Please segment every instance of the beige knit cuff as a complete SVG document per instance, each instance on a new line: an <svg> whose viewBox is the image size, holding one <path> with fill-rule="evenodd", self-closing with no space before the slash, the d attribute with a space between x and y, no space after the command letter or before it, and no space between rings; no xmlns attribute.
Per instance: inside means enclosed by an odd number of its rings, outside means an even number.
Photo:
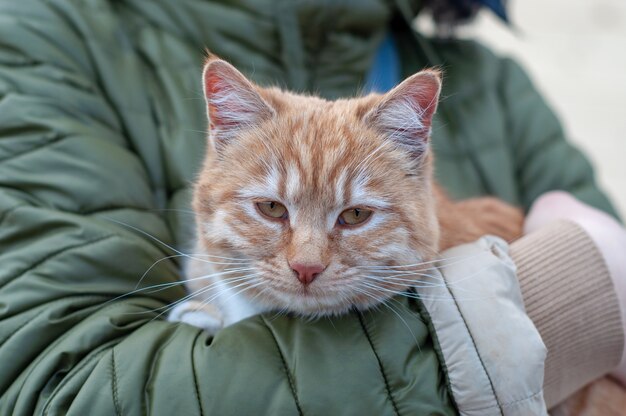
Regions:
<svg viewBox="0 0 626 416"><path fill-rule="evenodd" d="M624 348L624 330L622 325L619 304L612 281L603 258L591 239L581 227L571 221L558 221L516 241L510 247L511 256L518 268L518 276L527 312L539 331L548 349L548 353L545 366L544 391L546 403L549 409L589 382L615 368L621 359Z"/></svg>

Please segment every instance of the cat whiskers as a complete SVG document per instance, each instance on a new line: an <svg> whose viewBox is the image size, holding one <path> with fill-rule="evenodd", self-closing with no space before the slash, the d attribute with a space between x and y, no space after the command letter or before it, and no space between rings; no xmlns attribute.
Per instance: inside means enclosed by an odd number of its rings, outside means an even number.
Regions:
<svg viewBox="0 0 626 416"><path fill-rule="evenodd" d="M289 309L289 307L287 306L283 306L282 308L276 311L273 311L273 314L271 320L270 318L270 322L272 322L280 317L285 315L288 313Z"/></svg>
<svg viewBox="0 0 626 416"><path fill-rule="evenodd" d="M183 253L181 254L177 254L164 257L154 262L144 273L136 284L135 289L137 289L143 280L152 269L162 262L174 258L187 257L192 259L196 257L211 257L219 259L228 260L238 260L234 262L227 262L219 261L215 262L208 260L203 261L209 263L216 265L225 265L229 266L240 265L244 265L250 263L245 259L240 259L225 257L211 255L205 254L191 254Z"/></svg>
<svg viewBox="0 0 626 416"><path fill-rule="evenodd" d="M158 318L167 313L180 304L193 298L224 286L225 283L238 283L234 286L228 285L227 288L217 292L209 298L201 302L201 303L198 307L194 308L194 311L200 310L203 305L207 305L214 301L222 294L224 290L232 290L249 284L252 279L263 274L258 272L242 276L239 276L215 282L210 285L201 288L176 301L162 307L154 309L148 312L155 312L162 309L164 310L157 315L152 320L158 319ZM227 300L236 295L250 288L265 283L260 281L255 284L248 287L232 295Z"/></svg>
<svg viewBox="0 0 626 416"><path fill-rule="evenodd" d="M400 281L402 277L413 276L418 276L435 280L446 284L443 278L427 272L437 271L444 267L448 267L454 265L470 260L474 260L479 256L486 254L486 252L481 252L476 254L460 256L452 256L445 258L441 258L429 261L400 265L383 265L357 266L354 268L362 273L370 275L371 278L382 277L389 279L396 279ZM490 268L488 267L468 276L472 277L478 273ZM466 280L466 277L455 282L456 283ZM414 279L409 280L414 282Z"/></svg>
<svg viewBox="0 0 626 416"><path fill-rule="evenodd" d="M362 286L377 292L381 293L389 294L384 298L386 299L393 296L400 296L408 298L416 299L429 300L441 300L452 301L455 299L451 296L434 296L430 295L426 296L418 294L417 292L413 293L409 292L409 287L415 287L419 289L420 285L408 285L408 284L401 289L392 289L384 287L377 283L381 283L384 281L373 282L367 282L367 279L364 279L361 283ZM443 285L439 285L439 287L446 287Z"/></svg>
<svg viewBox="0 0 626 416"><path fill-rule="evenodd" d="M405 279L400 277L396 274L388 276L382 275L372 275L362 274L358 276L362 279L359 284L366 286L370 289L409 298L427 300L447 300L445 301L458 300L466 301L475 300L484 300L485 296L465 297L453 296L449 289L453 287L456 291L465 293L476 296L477 292L459 286L460 283L472 278L488 269L492 266L488 265L464 277L453 282L448 282L437 276L437 279L441 283L429 282L418 279ZM446 289L441 296L419 294L418 292L412 293L407 290L410 288L438 288ZM401 289L395 290L382 286L390 284L405 286ZM436 276L428 276L434 278Z"/></svg>
<svg viewBox="0 0 626 416"><path fill-rule="evenodd" d="M247 279L233 287L228 287L219 292L215 294L210 298L203 301L195 308L192 310L197 311L203 307L211 303L221 296L222 296L224 291L228 291L236 289L243 286L243 288L233 293L221 302L226 303L231 299L236 296L240 295L245 292L249 290L266 284L263 280L260 280L255 283L246 287L244 286L250 282L245 281L253 277L257 277L264 274L260 272L255 275L246 276Z"/></svg>
<svg viewBox="0 0 626 416"><path fill-rule="evenodd" d="M465 301L470 300L484 300L484 297L453 297L448 288L454 287L456 291L463 292L474 296L478 293L462 287L457 287L458 282L450 283L451 282L438 283L415 281L408 281L396 282L383 278L372 279L372 277L360 276L364 278L364 284L375 290L379 290L384 292L409 298L427 300L461 300ZM441 296L420 294L419 292L411 293L408 288L413 288L417 289L422 288L441 288L445 290ZM381 286L384 284L389 284L402 285L405 287L396 290Z"/></svg>
<svg viewBox="0 0 626 416"><path fill-rule="evenodd" d="M427 278L432 279L436 281L443 282L444 280L439 276L429 273L423 273L420 271L404 271L400 272L376 270L377 271L363 271L363 273L368 273L374 277L378 277L393 278L399 280L416 280L414 279L402 279L409 276L417 276L420 278ZM433 268L434 269L424 269L427 270L437 270Z"/></svg>
<svg viewBox="0 0 626 416"><path fill-rule="evenodd" d="M192 281L207 279L212 279L216 277L231 274L257 270L256 268L250 267L227 268L223 271L189 279L182 281L169 282L150 286L138 289L138 287L150 271L160 263L166 260L182 257L209 264L231 266L245 266L250 263L246 258L229 257L206 254L189 254L176 249L152 235L132 225L110 218L104 218L107 220L133 230L162 245L177 254L164 257L154 262L143 274L136 285L134 290L109 300L107 303L141 292L151 291L147 293L152 293ZM166 309L154 318L157 318L182 302L212 290L218 285L224 282L215 282L196 291L173 303L160 308L141 312L144 313L155 312L164 308ZM262 273L257 272L252 274L223 279L224 281L237 282L254 277ZM206 257L219 260L219 261L208 260L200 257Z"/></svg>
<svg viewBox="0 0 626 416"><path fill-rule="evenodd" d="M188 254L176 249L152 235L136 227L126 223L110 218L105 217L104 219L117 224L131 229L137 232L162 245L171 251L175 253L181 257L187 258L206 263L213 263L209 260L205 260L193 255ZM205 255L226 260L243 261L247 259L217 256L209 255Z"/></svg>
<svg viewBox="0 0 626 416"><path fill-rule="evenodd" d="M356 286L354 290L368 297L373 299L377 304L377 306L383 306L387 308L393 312L401 321L409 331L409 332L414 340L419 349L420 344L417 340L417 338L411 328L406 321L396 310L392 308L392 306L388 304L388 301L393 300L392 298L387 298L382 300L364 288ZM357 309L357 313L361 313L358 311Z"/></svg>
<svg viewBox="0 0 626 416"><path fill-rule="evenodd" d="M408 286L433 287L440 287L446 285L442 278L437 278L438 282L427 281L419 279L411 278L409 279L401 277L393 276L369 275L359 275L363 278L374 281L379 282L386 282L399 285L404 284ZM408 273L407 276L411 276ZM436 276L431 276L434 278Z"/></svg>
<svg viewBox="0 0 626 416"><path fill-rule="evenodd" d="M256 270L254 267L247 267L245 268L233 268L210 274L188 279L181 281L177 281L162 283L141 288L137 288L131 291L118 296L105 302L105 305L114 301L125 298L138 293L154 293L171 288L176 286L183 285L187 282L191 281L206 280L212 279L216 277ZM238 277L237 275L232 278Z"/></svg>
<svg viewBox="0 0 626 416"><path fill-rule="evenodd" d="M485 253L483 252L475 254L469 255L453 256L442 258L438 258L433 260L416 263L409 264L391 265L378 265L356 266L353 268L357 269L379 270L398 269L413 267L417 267L425 265L430 265L438 263L447 262L447 266L448 265L457 264L461 262L476 258L478 256ZM442 266L434 266L430 268L438 268ZM451 260L457 260L459 261L449 262Z"/></svg>

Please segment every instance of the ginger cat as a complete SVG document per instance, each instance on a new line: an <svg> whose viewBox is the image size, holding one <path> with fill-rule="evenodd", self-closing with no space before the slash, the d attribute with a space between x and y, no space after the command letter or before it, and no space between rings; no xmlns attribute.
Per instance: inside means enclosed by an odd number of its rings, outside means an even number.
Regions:
<svg viewBox="0 0 626 416"><path fill-rule="evenodd" d="M368 270L429 262L444 248L474 240L485 234L496 234L510 241L522 234L523 214L520 210L494 198L478 198L456 203L449 200L433 180L433 156L429 146L432 118L436 110L441 84L440 72L429 70L413 75L387 94L333 101L255 86L230 64L212 57L206 64L203 77L210 128L210 148L195 187L194 200L198 232L197 253L206 253L207 259L189 266L188 288L199 292L197 298L178 306L173 313L173 318L198 323L197 307L216 318L201 325L210 332L263 310L280 309L309 316L344 313L354 306L366 309L406 290L419 276L396 280L367 278ZM229 302L220 304L221 293L228 293ZM220 276L218 280L192 277L209 275Z"/></svg>

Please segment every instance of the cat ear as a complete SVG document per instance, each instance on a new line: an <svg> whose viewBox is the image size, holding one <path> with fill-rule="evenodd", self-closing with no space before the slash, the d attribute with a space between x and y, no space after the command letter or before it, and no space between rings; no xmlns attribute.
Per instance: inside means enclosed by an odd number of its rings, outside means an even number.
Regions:
<svg viewBox="0 0 626 416"><path fill-rule="evenodd" d="M274 115L274 111L259 94L256 87L241 74L234 66L218 58L210 57L204 68L203 75L203 84L209 122L210 134L214 144L218 150L225 144L236 136L240 131L270 118Z"/></svg>
<svg viewBox="0 0 626 416"><path fill-rule="evenodd" d="M441 72L434 70L426 70L413 75L382 97L382 101L365 116L365 122L372 125L400 147L408 152L416 159L420 158L428 148L433 116L436 110L441 88Z"/></svg>

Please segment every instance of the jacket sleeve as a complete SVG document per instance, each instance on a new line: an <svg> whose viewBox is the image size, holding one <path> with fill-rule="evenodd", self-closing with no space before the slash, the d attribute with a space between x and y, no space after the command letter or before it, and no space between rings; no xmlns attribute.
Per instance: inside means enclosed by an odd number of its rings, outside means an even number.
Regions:
<svg viewBox="0 0 626 416"><path fill-rule="evenodd" d="M617 213L609 200L596 183L592 166L584 154L567 140L561 125L554 113L537 91L524 71L513 60L505 59L501 61L501 87L502 101L505 108L512 147L523 206L528 209L534 200L542 194L551 190L566 190L584 202L617 217Z"/></svg>

